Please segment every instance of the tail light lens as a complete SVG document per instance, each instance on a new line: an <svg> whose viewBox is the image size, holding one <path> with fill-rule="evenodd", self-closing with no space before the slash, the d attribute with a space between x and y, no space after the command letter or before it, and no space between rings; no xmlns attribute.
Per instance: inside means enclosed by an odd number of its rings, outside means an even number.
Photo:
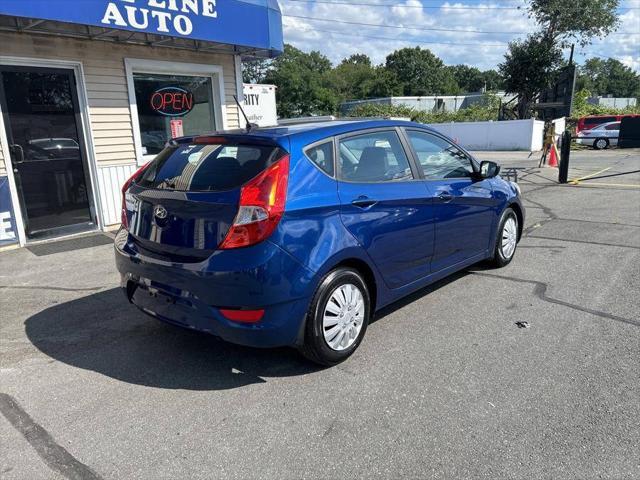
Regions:
<svg viewBox="0 0 640 480"><path fill-rule="evenodd" d="M271 235L279 222L284 212L288 182L289 162L290 157L288 153L241 188L239 210L229 231L219 247L221 249L230 249L250 246L259 243Z"/></svg>
<svg viewBox="0 0 640 480"><path fill-rule="evenodd" d="M134 173L123 185L121 190L122 194L121 215L121 226L126 229L129 227L128 222L126 207L126 192L132 183L140 178L144 172L151 162L147 162Z"/></svg>

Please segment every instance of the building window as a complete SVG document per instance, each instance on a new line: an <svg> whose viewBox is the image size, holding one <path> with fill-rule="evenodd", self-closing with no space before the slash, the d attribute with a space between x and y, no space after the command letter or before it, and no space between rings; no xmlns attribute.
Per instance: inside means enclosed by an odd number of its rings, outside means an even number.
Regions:
<svg viewBox="0 0 640 480"><path fill-rule="evenodd" d="M133 81L139 126L142 155L155 155L163 149L167 140L173 137L188 135L195 135L213 131L216 127L212 81L212 76L194 76L142 73L133 72Z"/></svg>

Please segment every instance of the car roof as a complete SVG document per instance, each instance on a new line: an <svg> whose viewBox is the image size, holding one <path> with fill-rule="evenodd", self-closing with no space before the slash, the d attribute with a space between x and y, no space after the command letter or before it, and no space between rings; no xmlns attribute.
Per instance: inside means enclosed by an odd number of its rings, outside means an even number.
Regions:
<svg viewBox="0 0 640 480"><path fill-rule="evenodd" d="M313 132L319 136L330 136L362 130L375 128L403 126L408 127L416 127L432 131L432 129L423 124L408 121L384 119L367 119L365 120L339 120L316 122L310 122L270 127L263 127L255 128L248 132L241 130L227 131L223 133L239 134L249 136L274 138L279 137L291 137Z"/></svg>

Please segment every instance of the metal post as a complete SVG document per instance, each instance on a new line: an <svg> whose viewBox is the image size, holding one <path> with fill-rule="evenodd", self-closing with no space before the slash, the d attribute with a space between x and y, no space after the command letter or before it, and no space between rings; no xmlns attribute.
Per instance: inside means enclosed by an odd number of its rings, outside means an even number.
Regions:
<svg viewBox="0 0 640 480"><path fill-rule="evenodd" d="M568 179L568 172L569 166L572 137L571 131L566 129L561 138L561 148L560 163L558 171L558 179L560 184L566 184Z"/></svg>

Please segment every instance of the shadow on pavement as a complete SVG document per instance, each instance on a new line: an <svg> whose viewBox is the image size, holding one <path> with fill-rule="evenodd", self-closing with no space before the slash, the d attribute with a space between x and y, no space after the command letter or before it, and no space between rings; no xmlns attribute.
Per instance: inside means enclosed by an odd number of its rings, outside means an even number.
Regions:
<svg viewBox="0 0 640 480"><path fill-rule="evenodd" d="M372 324L378 321L400 309L441 288L466 276L471 272L467 269L454 273L447 277L432 284L422 288L395 302L379 310L369 324ZM484 269L488 268L481 263L469 268L480 269Z"/></svg>
<svg viewBox="0 0 640 480"><path fill-rule="evenodd" d="M35 347L53 359L79 368L93 371L124 382L159 388L195 390L224 390L267 381L263 377L304 375L321 369L306 361L293 349L254 349L229 344L209 335L172 326L150 318L126 302L118 287L48 308L25 321L26 334Z"/></svg>
<svg viewBox="0 0 640 480"><path fill-rule="evenodd" d="M322 370L306 361L293 348L257 349L230 344L210 335L175 327L149 317L127 303L118 287L50 307L26 320L25 325L27 337L40 351L56 360L75 367L96 372L124 382L158 388L196 390L224 390L267 381L263 378L302 375ZM466 275L465 270L420 290L376 313L372 324L410 303Z"/></svg>

